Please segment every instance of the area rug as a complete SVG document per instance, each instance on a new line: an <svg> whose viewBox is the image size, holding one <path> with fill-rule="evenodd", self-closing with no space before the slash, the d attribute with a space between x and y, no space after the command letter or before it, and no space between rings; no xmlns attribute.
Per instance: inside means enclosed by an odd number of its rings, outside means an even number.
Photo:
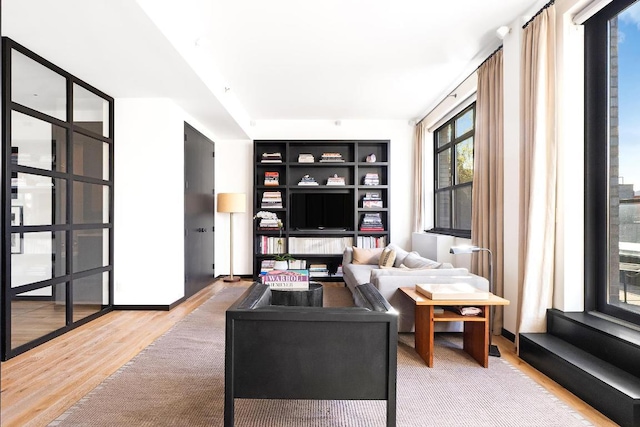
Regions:
<svg viewBox="0 0 640 427"><path fill-rule="evenodd" d="M244 288L225 288L176 325L57 419L49 426L223 426L224 368L225 311L243 292ZM501 358L491 358L487 369L481 367L463 351L460 334L438 334L435 347L434 367L429 369L414 351L412 334L401 334L399 339L397 381L397 427L496 426L591 426L589 422ZM252 400L236 399L236 427L292 426L333 427L372 427L385 425L386 403L377 401ZM325 299L337 305L349 304L350 296L347 288L325 288Z"/></svg>

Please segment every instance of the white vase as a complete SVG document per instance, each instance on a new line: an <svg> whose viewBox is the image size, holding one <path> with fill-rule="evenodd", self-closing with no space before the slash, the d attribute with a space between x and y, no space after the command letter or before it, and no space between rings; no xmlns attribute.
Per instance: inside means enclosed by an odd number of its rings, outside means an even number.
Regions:
<svg viewBox="0 0 640 427"><path fill-rule="evenodd" d="M288 268L288 261L284 260L285 261L275 261L274 266L274 270L287 270Z"/></svg>

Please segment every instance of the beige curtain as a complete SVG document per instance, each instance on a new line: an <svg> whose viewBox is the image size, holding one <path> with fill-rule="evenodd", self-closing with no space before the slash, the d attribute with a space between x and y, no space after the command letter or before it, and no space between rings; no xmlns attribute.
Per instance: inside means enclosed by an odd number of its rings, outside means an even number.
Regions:
<svg viewBox="0 0 640 427"><path fill-rule="evenodd" d="M521 233L519 282L520 286L518 332L546 332L546 310L552 306L554 274L556 203L556 172L555 75L555 6L551 5L539 13L523 31L521 95L521 174L520 215Z"/></svg>
<svg viewBox="0 0 640 427"><path fill-rule="evenodd" d="M503 189L504 179L503 156L504 139L503 134L504 121L503 106L503 53L501 49L482 64L478 70L478 82L476 108L476 129L474 147L474 172L472 192L472 212L471 241L477 246L490 249L493 255L493 290L498 295L503 295ZM489 256L484 250L474 256L472 262L472 272L489 278ZM497 309L493 318L493 330L499 333L502 327L502 309Z"/></svg>
<svg viewBox="0 0 640 427"><path fill-rule="evenodd" d="M424 122L420 122L415 126L414 133L414 144L413 175L414 178L412 216L412 232L420 232L424 230L424 156L424 139L426 131Z"/></svg>

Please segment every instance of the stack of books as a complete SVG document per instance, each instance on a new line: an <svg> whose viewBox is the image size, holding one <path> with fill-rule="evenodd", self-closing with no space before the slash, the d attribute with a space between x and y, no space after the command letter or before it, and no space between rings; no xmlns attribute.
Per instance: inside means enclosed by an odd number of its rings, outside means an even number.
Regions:
<svg viewBox="0 0 640 427"><path fill-rule="evenodd" d="M264 185L267 186L278 186L279 184L279 172L275 171L275 172L266 171L265 173L264 180Z"/></svg>
<svg viewBox="0 0 640 427"><path fill-rule="evenodd" d="M306 269L306 260L296 259L292 259L288 261L289 269Z"/></svg>
<svg viewBox="0 0 640 427"><path fill-rule="evenodd" d="M328 178L327 180L327 184L325 185L339 185L344 186L345 184L345 178L343 177L338 177L337 174L332 175L334 176Z"/></svg>
<svg viewBox="0 0 640 427"><path fill-rule="evenodd" d="M383 208L383 202L381 198L380 193L367 192L364 197L363 200L363 208Z"/></svg>
<svg viewBox="0 0 640 427"><path fill-rule="evenodd" d="M267 272L261 276L262 283L270 286L271 289L294 290L309 290L309 272L306 270L289 270L284 270L286 271L272 270Z"/></svg>
<svg viewBox="0 0 640 427"><path fill-rule="evenodd" d="M283 208L282 201L282 197L280 191L264 191L261 203L261 208Z"/></svg>
<svg viewBox="0 0 640 427"><path fill-rule="evenodd" d="M327 264L310 264L309 269L309 276L312 277L325 277L329 275Z"/></svg>
<svg viewBox="0 0 640 427"><path fill-rule="evenodd" d="M261 218L258 227L258 229L262 231L269 230L276 230L276 231L280 229L280 224L279 219L275 218L274 219L268 218Z"/></svg>
<svg viewBox="0 0 640 427"><path fill-rule="evenodd" d="M315 161L314 157L312 154L304 153L300 153L298 157L298 162L301 163L314 163Z"/></svg>
<svg viewBox="0 0 640 427"><path fill-rule="evenodd" d="M377 173L366 173L365 177L364 178L364 185L379 185L379 177Z"/></svg>
<svg viewBox="0 0 640 427"><path fill-rule="evenodd" d="M360 231L384 231L384 229L380 213L368 213L364 215L364 216L361 222Z"/></svg>
<svg viewBox="0 0 640 427"><path fill-rule="evenodd" d="M344 158L343 160L341 153L330 152L326 152L328 153L322 153L321 157L320 162L344 162Z"/></svg>
<svg viewBox="0 0 640 427"><path fill-rule="evenodd" d="M276 260L271 259L269 260L263 260L261 261L260 274L262 275L274 269L275 261Z"/></svg>
<svg viewBox="0 0 640 427"><path fill-rule="evenodd" d="M301 179L298 185L319 185L314 178L309 175L304 175Z"/></svg>
<svg viewBox="0 0 640 427"><path fill-rule="evenodd" d="M261 163L282 163L282 157L280 152L275 152L273 153L264 153L262 154Z"/></svg>

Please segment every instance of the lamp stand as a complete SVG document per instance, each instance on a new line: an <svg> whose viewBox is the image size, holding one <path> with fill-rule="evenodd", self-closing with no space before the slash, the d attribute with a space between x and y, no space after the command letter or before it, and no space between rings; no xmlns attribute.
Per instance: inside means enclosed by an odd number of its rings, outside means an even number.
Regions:
<svg viewBox="0 0 640 427"><path fill-rule="evenodd" d="M233 216L233 212L230 212L230 227L229 225L230 231L230 269L229 267L230 274L229 276L224 278L223 281L226 282L236 282L240 280L240 277L234 277L233 272Z"/></svg>

